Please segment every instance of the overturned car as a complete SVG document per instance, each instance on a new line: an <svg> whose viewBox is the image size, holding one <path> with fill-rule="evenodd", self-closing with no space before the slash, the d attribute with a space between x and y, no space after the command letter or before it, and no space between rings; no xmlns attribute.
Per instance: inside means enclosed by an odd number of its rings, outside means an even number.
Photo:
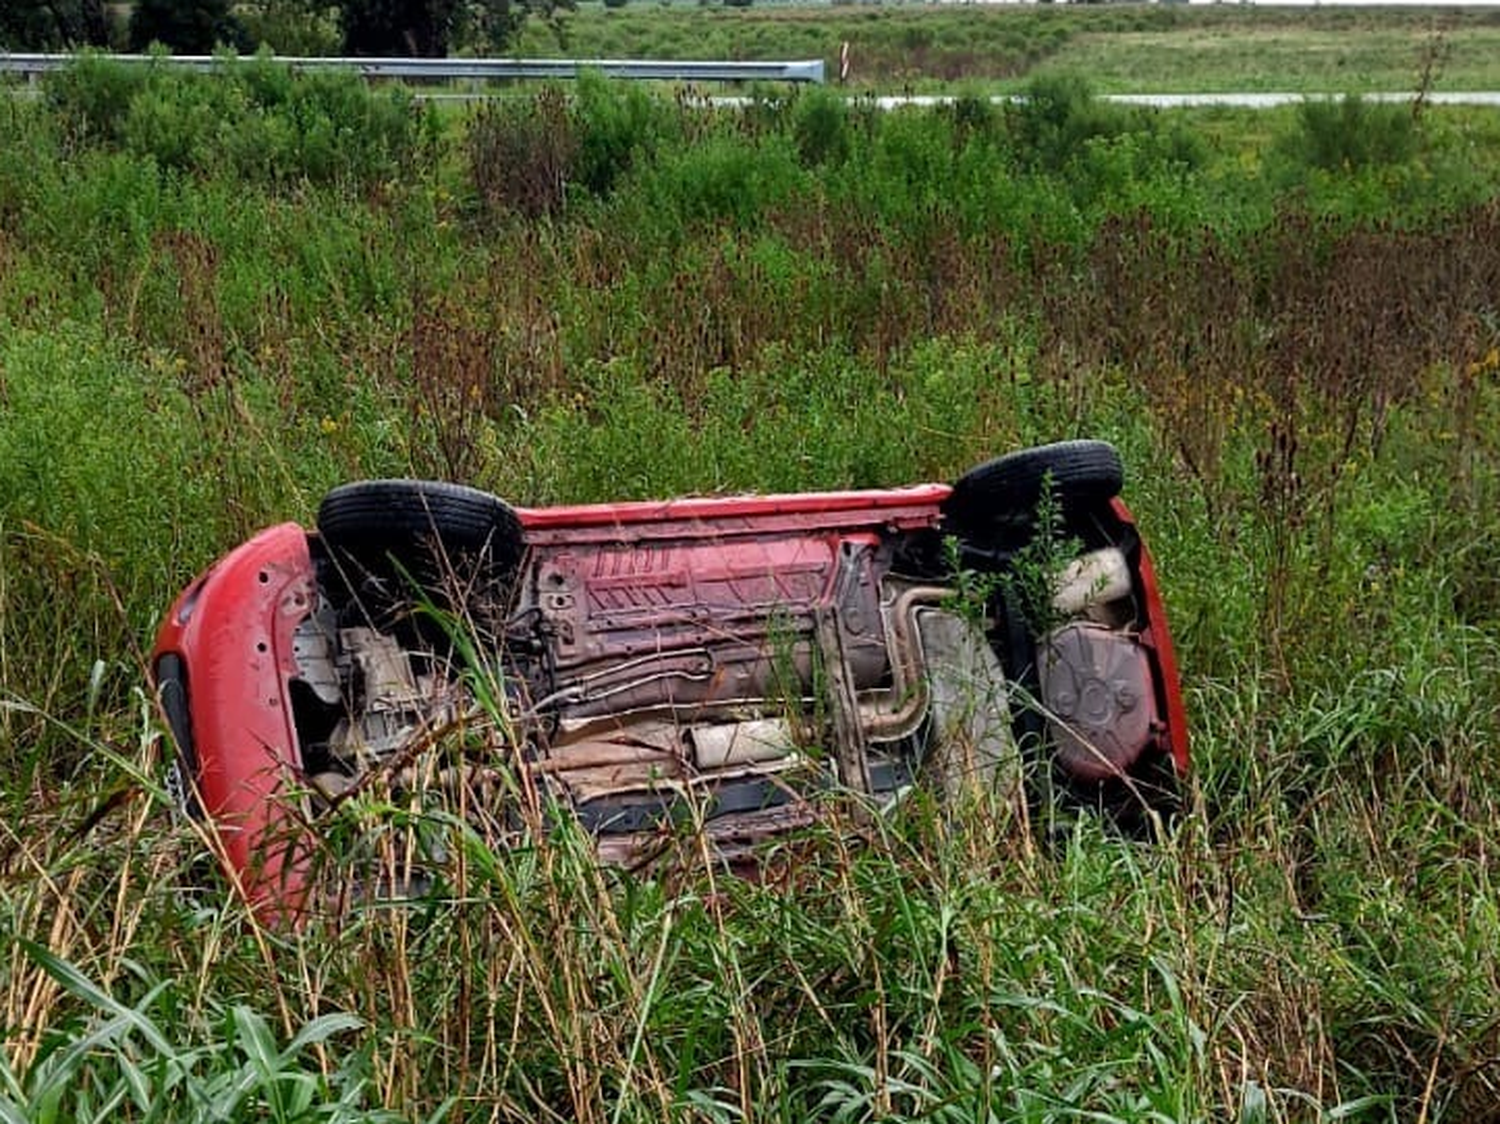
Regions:
<svg viewBox="0 0 1500 1124"><path fill-rule="evenodd" d="M229 873L253 905L278 915L304 907L317 818L377 775L398 786L415 771L465 780L465 810L502 823L524 797L564 810L593 836L603 861L644 862L664 835L688 822L717 858L745 861L767 840L814 821L832 792L877 809L922 784L944 799L970 789L1019 793L1144 823L1170 807L1189 755L1174 653L1149 553L1120 494L1123 474L1117 451L1101 441L1071 441L1019 451L977 467L957 481L878 490L523 509L466 486L411 480L372 480L338 487L321 502L315 531L288 523L266 529L210 567L181 594L158 631L153 660L156 689L176 745L182 803L212 828Z"/></svg>

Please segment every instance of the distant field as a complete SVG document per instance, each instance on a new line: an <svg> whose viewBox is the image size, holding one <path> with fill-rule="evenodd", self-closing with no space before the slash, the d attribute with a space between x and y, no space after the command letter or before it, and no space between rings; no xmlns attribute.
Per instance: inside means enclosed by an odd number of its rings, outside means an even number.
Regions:
<svg viewBox="0 0 1500 1124"><path fill-rule="evenodd" d="M1460 91L1500 87L1500 8L1298 8L1100 6L1096 7L832 7L698 8L631 5L617 11L586 3L549 23L533 19L515 48L518 55L677 58L824 58L835 76L841 43L850 43L851 81L857 87L929 89L955 83L1006 89L1041 71L1085 73L1102 92L1276 90L1351 92L1412 89L1430 62L1433 88Z"/></svg>
<svg viewBox="0 0 1500 1124"><path fill-rule="evenodd" d="M1119 33L1085 33L1076 37L1038 69L1049 71L1073 71L1091 75L1101 92L1160 91L1252 91L1287 90L1337 93L1416 89L1425 60L1435 57L1435 86L1445 90L1472 90L1494 88L1500 68L1500 25L1470 27L1457 32L1417 28L1374 28L1355 32L1270 25L1236 28L1231 35L1210 27Z"/></svg>

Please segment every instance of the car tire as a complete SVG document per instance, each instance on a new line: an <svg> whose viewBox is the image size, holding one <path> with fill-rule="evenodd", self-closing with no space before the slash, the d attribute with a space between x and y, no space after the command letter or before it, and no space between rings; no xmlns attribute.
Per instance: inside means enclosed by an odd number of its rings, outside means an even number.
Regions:
<svg viewBox="0 0 1500 1124"><path fill-rule="evenodd" d="M1051 492L1065 517L1092 510L1119 494L1123 485L1123 466L1117 450L1107 442L1092 440L1071 440L1030 448L996 458L967 472L957 481L942 507L947 531L969 541L985 541L1007 527L1030 526L1050 480Z"/></svg>
<svg viewBox="0 0 1500 1124"><path fill-rule="evenodd" d="M338 565L390 580L407 580L428 591L440 590L450 570L468 585L480 585L490 590L508 585L524 553L524 534L518 515L502 499L481 490L445 482L401 479L350 482L327 493L319 508L316 524L326 549Z"/></svg>

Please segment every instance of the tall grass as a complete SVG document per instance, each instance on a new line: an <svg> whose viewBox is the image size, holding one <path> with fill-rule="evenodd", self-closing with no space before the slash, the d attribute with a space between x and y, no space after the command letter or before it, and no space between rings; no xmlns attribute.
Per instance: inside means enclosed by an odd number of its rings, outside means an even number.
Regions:
<svg viewBox="0 0 1500 1124"><path fill-rule="evenodd" d="M591 84L572 102L547 94L548 145L525 112L496 111L419 140L429 158L355 175L248 171L211 144L174 163L129 131L79 126L77 113L109 78L82 74L46 103L0 102L0 885L0 1114L9 1119L401 1118L483 1120L1483 1120L1496 1102L1496 809L1500 587L1493 577L1500 363L1495 148L1469 119L1428 107L1405 146L1372 161L1321 160L1327 123L1286 114L1268 136L1106 111L1072 88L1039 120L974 104L890 116L813 97L721 114ZM171 817L158 779L165 750L139 656L159 612L199 567L260 524L308 516L325 487L349 477L414 473L462 478L532 504L737 489L795 489L949 479L986 456L1027 443L1085 433L1114 439L1127 454L1127 494L1156 552L1186 670L1196 757L1185 824L1159 848L1122 843L1087 821L1054 847L1035 842L1005 807L935 810L920 799L874 823L834 804L828 825L768 855L762 881L731 880L704 860L691 832L666 841L677 857L652 877L596 867L587 840L516 791L373 785L327 820L319 915L298 932L261 929L213 873L213 836ZM437 884L412 905L379 907L339 893L385 857L419 845L436 856ZM261 123L304 152L301 81L270 72ZM341 145L378 152L389 121L348 90ZM183 84L168 100L191 123L225 91ZM493 722L463 734L503 758Z"/></svg>
<svg viewBox="0 0 1500 1124"><path fill-rule="evenodd" d="M910 5L649 5L632 1L619 8L582 4L526 26L513 51L520 57L623 58L823 59L830 79L839 74L843 44L849 44L849 86L858 91L1012 90L1035 78L1085 72L1110 92L1287 90L1337 94L1416 89L1430 83L1445 91L1494 89L1495 51L1500 25L1492 11L1477 7L1325 6L1316 10L1259 5L1169 6L1132 5L947 7Z"/></svg>

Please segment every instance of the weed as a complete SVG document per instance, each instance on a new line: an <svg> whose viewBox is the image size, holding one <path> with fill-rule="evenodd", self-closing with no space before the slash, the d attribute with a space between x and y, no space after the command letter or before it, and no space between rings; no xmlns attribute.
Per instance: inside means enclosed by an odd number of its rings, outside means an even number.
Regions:
<svg viewBox="0 0 1500 1124"><path fill-rule="evenodd" d="M402 92L373 93L357 75L320 72L289 83L285 68L265 58L242 62L226 56L223 73L203 75L155 65L130 65L84 54L70 67L48 77L47 96L72 144L118 146L137 158L149 158L163 168L192 172L224 171L254 182L291 183L307 181L369 186L390 175L418 154L426 138L424 118Z"/></svg>
<svg viewBox="0 0 1500 1124"><path fill-rule="evenodd" d="M576 179L588 191L599 196L607 195L638 162L650 159L661 141L672 135L676 128L662 104L645 93L639 85L611 83L591 71L579 76L575 101L571 109L571 120L578 144Z"/></svg>
<svg viewBox="0 0 1500 1124"><path fill-rule="evenodd" d="M847 121L848 108L845 101L831 93L819 90L800 97L794 107L795 119L793 129L802 163L807 166L840 162L848 157L850 146Z"/></svg>
<svg viewBox="0 0 1500 1124"><path fill-rule="evenodd" d="M477 113L468 130L469 159L482 214L491 225L510 214L530 219L561 214L566 198L566 189L577 146L561 92L549 88L520 106L493 102Z"/></svg>
<svg viewBox="0 0 1500 1124"><path fill-rule="evenodd" d="M1279 151L1283 157L1301 166L1328 171L1343 171L1403 164L1415 156L1420 141L1419 124L1405 107L1372 102L1353 96L1335 100L1312 99L1303 102L1298 111L1298 129L1281 139Z"/></svg>

